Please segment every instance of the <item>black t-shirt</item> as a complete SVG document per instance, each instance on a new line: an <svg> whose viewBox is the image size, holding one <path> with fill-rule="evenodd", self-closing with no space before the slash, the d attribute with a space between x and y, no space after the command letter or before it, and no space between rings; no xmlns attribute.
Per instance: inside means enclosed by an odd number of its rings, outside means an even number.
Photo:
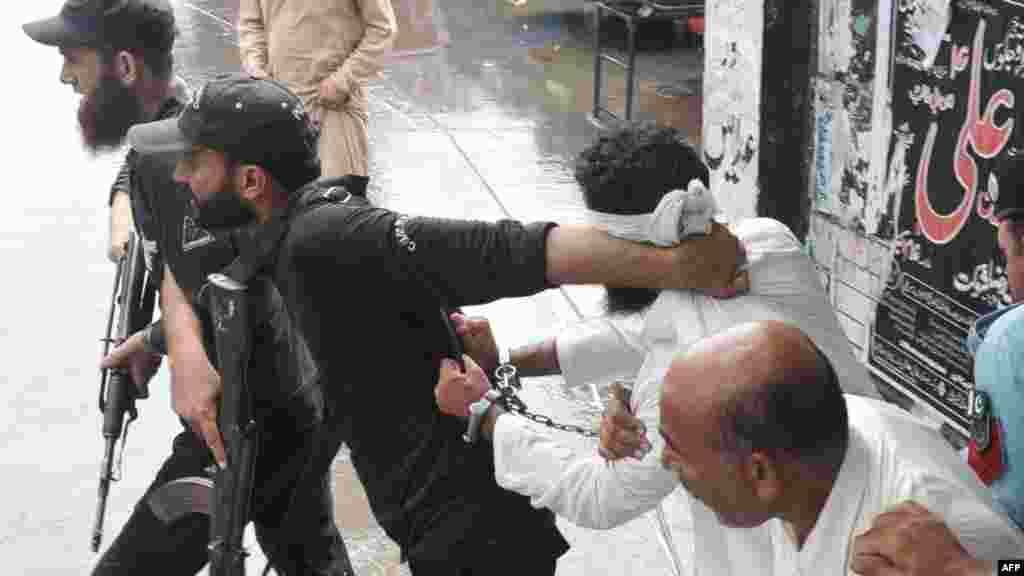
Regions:
<svg viewBox="0 0 1024 576"><path fill-rule="evenodd" d="M208 275L221 271L236 257L233 238L227 234L215 235L196 224L190 188L173 180L176 158L168 155L140 155L130 150L125 163L130 166L130 188L132 209L137 229L146 242L148 260L158 286L166 263L184 293L191 299L198 293ZM271 417L274 423L305 428L321 418L323 408L318 383L319 373L304 346L291 329L290 317L282 309L279 295L271 295L273 308L266 312L266 322L254 330L252 360L248 369L254 398L254 408L258 417ZM216 363L208 314L198 305L195 310L203 325L208 354L212 362ZM156 120L174 117L182 110L182 104L173 98L164 103Z"/></svg>
<svg viewBox="0 0 1024 576"><path fill-rule="evenodd" d="M459 547L494 538L513 538L536 554L558 556L567 549L550 511L533 509L527 497L500 489L494 477L492 446L485 442L469 445L462 440L465 422L439 412L433 395L441 358L448 355L448 338L439 308L479 304L502 297L528 296L549 287L545 281L545 241L552 224L488 223L408 217L372 206L352 196L346 203L323 203L309 209L293 209L293 215L265 227L265 234L281 239L273 253L263 256L298 330L303 334L324 376L324 392L341 410L333 417L343 419L353 462L378 522L411 559L432 560L457 557ZM242 243L242 258L261 259L247 254L250 245ZM263 250L275 242L263 242Z"/></svg>

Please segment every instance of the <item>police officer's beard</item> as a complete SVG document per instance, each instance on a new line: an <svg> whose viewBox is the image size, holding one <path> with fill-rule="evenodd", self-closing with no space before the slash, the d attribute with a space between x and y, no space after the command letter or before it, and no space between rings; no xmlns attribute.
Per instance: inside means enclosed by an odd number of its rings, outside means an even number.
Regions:
<svg viewBox="0 0 1024 576"><path fill-rule="evenodd" d="M641 312L647 309L658 297L660 291L641 288L615 287L605 286L606 297L604 302L607 313L612 314L627 314Z"/></svg>
<svg viewBox="0 0 1024 576"><path fill-rule="evenodd" d="M130 127L143 121L143 110L142 101L135 89L125 86L113 75L103 75L96 88L92 93L81 100L78 111L78 120L84 144L89 150L95 153L114 150L121 146Z"/></svg>
<svg viewBox="0 0 1024 576"><path fill-rule="evenodd" d="M230 179L226 186L214 195L197 209L196 221L201 227L212 230L219 229L229 229L245 227L252 223L256 218L256 213L253 207L242 199L230 186Z"/></svg>

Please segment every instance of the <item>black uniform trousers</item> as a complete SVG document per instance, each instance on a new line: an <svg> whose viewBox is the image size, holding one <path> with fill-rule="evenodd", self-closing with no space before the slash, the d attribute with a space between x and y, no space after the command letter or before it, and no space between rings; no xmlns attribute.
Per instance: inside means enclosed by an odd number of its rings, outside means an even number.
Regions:
<svg viewBox="0 0 1024 576"><path fill-rule="evenodd" d="M341 433L328 421L306 431L262 431L255 475L257 494L254 498L252 516L258 541L277 573L284 575L347 576L353 574L346 548L335 523L330 480L331 464L342 443ZM198 436L186 429L173 440L172 451L119 534L94 568L93 576L150 575L180 576L196 574L207 564L210 523L205 515L194 514L167 526L151 511L147 501L149 493L168 482L179 478L204 475L204 469L213 463L209 450Z"/></svg>

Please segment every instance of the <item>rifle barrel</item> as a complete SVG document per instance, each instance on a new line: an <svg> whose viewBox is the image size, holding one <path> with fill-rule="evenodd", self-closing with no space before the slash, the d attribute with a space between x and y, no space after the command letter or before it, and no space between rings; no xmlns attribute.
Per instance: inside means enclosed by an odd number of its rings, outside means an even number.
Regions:
<svg viewBox="0 0 1024 576"><path fill-rule="evenodd" d="M118 305L119 293L123 271L125 264L125 255L118 259L110 303L109 306L105 334L103 340L103 348L102 357L104 358L108 355L112 338L112 333L116 309ZM101 412L105 409L105 393L108 369L101 369L99 396L99 408Z"/></svg>
<svg viewBox="0 0 1024 576"><path fill-rule="evenodd" d="M106 505L112 478L112 468L115 446L117 436L113 437L106 437L104 457L101 466L100 482L99 482L97 507L93 526L91 542L91 551L98 552L103 535L103 527L105 516Z"/></svg>
<svg viewBox="0 0 1024 576"><path fill-rule="evenodd" d="M125 415L129 424L137 417L135 399L148 397L148 389L145 382L134 383L127 369L117 368L112 370L102 369L100 375L99 406L103 416L102 432L105 442L104 457L101 466L98 500L90 547L96 553L102 540L105 511L111 483L114 479L112 472L116 444L125 429ZM148 323L152 313L153 287L147 280L144 252L141 239L133 234L129 238L126 251L118 260L108 314L103 349L104 358L109 352L112 341L121 342Z"/></svg>

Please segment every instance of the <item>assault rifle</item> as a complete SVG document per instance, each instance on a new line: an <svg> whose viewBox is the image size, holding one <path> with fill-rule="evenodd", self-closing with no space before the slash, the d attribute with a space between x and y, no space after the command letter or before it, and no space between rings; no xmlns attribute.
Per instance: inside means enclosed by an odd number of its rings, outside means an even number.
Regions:
<svg viewBox="0 0 1024 576"><path fill-rule="evenodd" d="M134 382L126 368L102 369L99 392L99 408L103 415L102 433L105 440L105 449L101 467L97 508L92 532L91 551L98 551L102 538L106 504L111 482L119 480L114 474L114 454L116 443L121 439L122 454L129 425L138 417L135 400L148 398L148 382ZM155 287L146 270L144 250L140 238L133 233L129 237L124 255L118 260L112 293L105 336L103 340L103 356L107 355L111 343L124 341L127 337L146 326L151 321L155 298ZM115 315L117 319L116 330L112 333Z"/></svg>
<svg viewBox="0 0 1024 576"><path fill-rule="evenodd" d="M251 323L260 307L250 308L250 302L262 303L267 283L255 278L251 297L247 286L221 274L212 274L199 292L199 298L209 310L213 324L217 363L223 386L218 415L218 426L224 437L227 468L208 471L211 477L189 477L170 482L154 491L149 500L150 509L167 525L193 512L211 516L210 553L210 576L244 576L246 552L242 546L245 527L248 523L257 450L258 432L253 413L251 394L247 379L247 370L251 353Z"/></svg>

